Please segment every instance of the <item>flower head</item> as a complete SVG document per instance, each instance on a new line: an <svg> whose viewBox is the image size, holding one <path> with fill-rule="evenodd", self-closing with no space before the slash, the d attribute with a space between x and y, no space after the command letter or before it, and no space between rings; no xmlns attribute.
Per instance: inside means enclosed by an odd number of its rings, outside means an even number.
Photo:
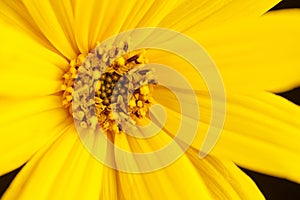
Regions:
<svg viewBox="0 0 300 200"><path fill-rule="evenodd" d="M209 199L258 199L263 197L255 185L234 163L255 170L299 182L300 150L299 146L300 108L273 93L299 85L299 67L300 61L295 53L300 45L296 45L289 38L298 36L299 29L292 25L300 22L300 11L273 12L262 15L279 0L261 1L257 0L209 1L120 1L77 0L73 1L6 1L0 2L1 50L2 70L0 80L3 86L0 90L2 113L0 132L1 174L6 173L26 163L4 195L3 199L27 198L50 199ZM212 121L225 113L212 111L217 106L225 103L220 93L208 89L211 85L218 86L215 79L208 83L184 58L159 50L144 48L136 51L131 48L129 39L138 44L143 44L145 38L151 38L151 42L161 44L168 41L160 41L160 35L151 34L147 36L126 38L111 46L101 46L106 39L126 31L143 27L156 27L167 28L188 36L203 46L217 66L226 89L226 117L223 130ZM169 81L180 81L174 75L157 73L150 68L143 68L148 62L169 65L187 79L193 90L188 93L183 81L181 87L176 87L176 92L183 98L179 101L170 88L160 86L158 74ZM132 153L128 156L117 149L138 154L145 154L157 151L169 143L176 144L170 154L162 159L145 159L140 163ZM203 152L206 156L200 160L199 153L203 144L212 135L205 135L209 130L222 133L212 152ZM196 133L189 148L183 148L187 140L176 140L176 134L182 122L186 125L185 136ZM162 168L139 173L127 169L143 169L168 160L172 161ZM153 122L159 133L144 139L144 128ZM163 125L163 113L152 114L151 109L156 104L163 105L168 118ZM287 42L280 41L274 46L274 38L281 34L289 35ZM208 66L202 73L211 73L211 62L203 59L201 64ZM182 49L188 55L195 55L194 49ZM182 104L189 105L188 112L182 113ZM169 42L170 46L176 49L178 43ZM94 130L102 130L102 134L95 134ZM193 112L200 109L200 116ZM102 163L96 155L103 157ZM196 58L202 57L201 52ZM194 98L197 103L191 102Z"/></svg>

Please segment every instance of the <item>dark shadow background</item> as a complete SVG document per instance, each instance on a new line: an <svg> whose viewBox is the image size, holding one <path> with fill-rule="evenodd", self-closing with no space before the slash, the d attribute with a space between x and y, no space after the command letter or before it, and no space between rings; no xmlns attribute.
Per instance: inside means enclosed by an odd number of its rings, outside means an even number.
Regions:
<svg viewBox="0 0 300 200"><path fill-rule="evenodd" d="M300 199L300 184L297 184L284 179L277 178L251 171L246 169L241 169L246 173L254 180L262 192L268 200L293 200ZM20 170L22 167L14 171L0 177L0 197L5 191L11 182ZM282 96L299 105L300 105L300 87L289 91L279 94L278 95ZM272 10L284 9L287 8L300 8L300 0L283 0L282 2L275 6ZM300 26L300 24L295 24L295 26ZM299 54L300 56L300 51Z"/></svg>

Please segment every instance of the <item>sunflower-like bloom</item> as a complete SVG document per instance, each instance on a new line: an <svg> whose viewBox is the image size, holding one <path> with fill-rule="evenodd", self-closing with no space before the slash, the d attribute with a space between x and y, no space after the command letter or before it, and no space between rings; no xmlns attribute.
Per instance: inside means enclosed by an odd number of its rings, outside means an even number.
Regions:
<svg viewBox="0 0 300 200"><path fill-rule="evenodd" d="M31 1L4 0L0 2L1 24L1 53L0 94L1 98L0 143L0 175L7 173L26 163L4 194L3 199L177 199L260 199L264 198L252 180L243 173L236 165L300 183L300 107L274 94L300 85L300 60L298 55L300 51L299 29L300 11L296 10L266 12L280 0L178 0L122 1L118 0L106 1L93 0ZM166 88L154 86L141 88L128 103L134 117L143 119L149 110L144 106L154 100L164 106L168 115L168 122L158 135L145 141L126 135L109 117L107 104L114 100L106 98L109 91L107 84L119 79L122 73L136 64L145 62L162 63L173 67L189 80L196 93L201 113L197 134L190 148L172 164L161 169L146 173L132 173L111 168L100 162L82 144L74 125L75 118L85 118L81 111L74 116L74 109L71 105L74 80L83 61L98 43L113 35L138 27L159 27L171 29L191 37L204 47L216 64L223 80L226 91L226 118L220 138L211 152L200 160L198 153L210 125L211 113L210 94L205 87L183 60L161 52L147 53L143 59L142 53L125 56L110 65L112 71L108 72L100 83L96 97L97 119L110 141L123 148L135 152L146 152L157 149L173 138L180 120L180 111L175 97ZM126 160L110 151L110 157L114 162L126 164ZM191 124L195 118L188 116ZM89 123L79 123L84 128ZM153 91L153 96L146 96Z"/></svg>

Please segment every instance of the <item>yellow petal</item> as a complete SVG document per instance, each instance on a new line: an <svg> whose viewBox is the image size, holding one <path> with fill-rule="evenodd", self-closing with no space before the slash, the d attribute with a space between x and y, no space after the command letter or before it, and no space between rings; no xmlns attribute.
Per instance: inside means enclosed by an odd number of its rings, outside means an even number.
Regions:
<svg viewBox="0 0 300 200"><path fill-rule="evenodd" d="M132 17L133 19L131 27L134 27L134 24L137 23L136 27L153 27L157 26L165 19L168 14L172 13L174 9L186 2L185 0L173 0L175 1L168 0L164 1L158 0L153 0L151 5L152 6L147 9L146 10L145 7L141 8L147 12L143 14L138 13L136 16ZM125 24L130 24L127 20Z"/></svg>
<svg viewBox="0 0 300 200"><path fill-rule="evenodd" d="M77 44L81 52L86 53L95 46L97 41L102 41L113 35L123 31L139 27L153 27L157 26L171 28L180 31L185 31L193 26L197 25L197 28L209 25L214 25L233 20L238 20L242 18L246 18L257 17L264 13L281 0L260 1L254 0L245 2L241 0L229 1L220 0L208 1L184 1L180 0L174 1L156 1L154 0L145 2L135 1L130 1L125 4L121 1L90 1L78 0L74 2L75 18L75 31Z"/></svg>
<svg viewBox="0 0 300 200"><path fill-rule="evenodd" d="M5 67L1 69L0 80L0 84L6 87L1 87L0 92L1 96L15 96L19 97L24 96L30 97L31 96L39 96L57 93L61 90L61 83L62 71L50 64L44 61L36 59L22 58L24 55L18 58L14 57L11 59L6 58L4 61L4 65Z"/></svg>
<svg viewBox="0 0 300 200"><path fill-rule="evenodd" d="M72 13L71 4L69 1L65 1L53 3L47 0L48 1L24 1L24 5L30 15L40 30L44 35L53 45L56 49L69 59L75 58L78 53L74 39L72 27L73 19L72 20L73 15Z"/></svg>
<svg viewBox="0 0 300 200"><path fill-rule="evenodd" d="M0 100L1 118L0 122L0 126L4 125L8 123L20 120L43 112L62 108L62 98L59 96L50 95L52 96L32 97L24 98L23 97L21 101L20 98L16 98L2 97ZM62 112L62 113L65 117L69 116L66 113Z"/></svg>
<svg viewBox="0 0 300 200"><path fill-rule="evenodd" d="M143 2L135 0L125 2L120 0L110 1L101 1L93 0L91 1L77 0L74 2L75 16L75 27L76 41L81 52L86 53L91 49L95 47L97 41L102 41L120 32L138 27L149 26L155 26L172 10L178 5L178 2L182 2L182 0L170 1L172 0L162 1L158 1L152 0Z"/></svg>
<svg viewBox="0 0 300 200"><path fill-rule="evenodd" d="M182 198L191 199L210 199L210 196L203 180L200 175L190 161L187 156L183 155L171 165L150 173L141 173L143 174L136 173L118 172L118 177L119 193L124 195L124 199L184 199ZM115 138L116 145L117 145L127 151L149 153L161 148L162 144L168 144L170 138L167 134L162 132L160 135L145 141L144 141L129 137L124 134L117 134ZM116 159L117 165L125 164L133 166L140 163L129 163L119 155L116 154ZM151 161L157 162L160 158L158 157L156 161L152 160L148 160L148 164L152 165ZM166 158L171 155L165 154Z"/></svg>
<svg viewBox="0 0 300 200"><path fill-rule="evenodd" d="M194 35L198 40L200 44L204 46L220 70L224 83L228 88L237 87L243 88L245 87L258 88L270 91L277 92L284 91L300 85L300 81L299 77L300 71L300 60L298 53L300 50L300 38L299 40L300 31L299 26L295 25L300 23L300 10L294 10L272 11L252 23L237 24L215 28L214 30L201 32Z"/></svg>
<svg viewBox="0 0 300 200"><path fill-rule="evenodd" d="M212 156L208 156L203 159L200 159L197 152L191 148L187 153L188 156L193 163L195 167L203 178L205 183L210 191L214 199L250 199L248 200L257 199L264 199L263 195L262 195L257 187L253 181L232 162L220 159Z"/></svg>
<svg viewBox="0 0 300 200"><path fill-rule="evenodd" d="M82 53L87 53L91 48L95 47L97 39L99 42L99 38L95 39L99 34L103 34L107 35L102 37L100 41L105 40L107 36L111 36L118 33L120 27L126 18L132 8L135 1L129 1L124 4L123 2L119 1L100 1L94 0L90 1L78 0L74 2L75 16L75 31L76 41L79 48Z"/></svg>
<svg viewBox="0 0 300 200"><path fill-rule="evenodd" d="M300 147L298 142L300 138L299 132L300 128L300 107L282 98L272 94L261 92L237 96L233 95L228 101L226 121L224 130L214 151L219 155L228 157L238 164L250 169L275 176L286 178L300 183Z"/></svg>
<svg viewBox="0 0 300 200"><path fill-rule="evenodd" d="M16 1L4 0L0 2L0 10L1 20L5 21L7 23L17 31L27 35L29 37L37 41L44 46L56 52L56 50L55 49L43 34L35 23L33 23L33 20L24 5L21 1ZM3 30L5 29L0 29Z"/></svg>
<svg viewBox="0 0 300 200"><path fill-rule="evenodd" d="M57 67L65 70L68 62L66 59L56 52L54 52L46 46L39 41L34 38L30 35L20 31L10 24L4 21L0 20L0 27L2 31L0 33L0 40L2 45L1 52L1 59L5 59L4 58L13 60L14 56L18 55L25 58L31 56L30 59L44 60L56 66ZM21 55L25 55L23 57Z"/></svg>
<svg viewBox="0 0 300 200"><path fill-rule="evenodd" d="M103 189L113 189L108 187L115 181L109 179L111 178L115 179L115 177L108 177L110 170L105 167L91 156L80 141L73 125L64 131L66 132L55 141L51 141L48 146L44 148L31 159L20 172L4 195L3 199L14 199L18 198L23 199L32 199L33 196L39 199L99 199ZM115 195L117 191L110 191Z"/></svg>
<svg viewBox="0 0 300 200"><path fill-rule="evenodd" d="M201 71L196 69L193 65L186 60L184 60L188 58L184 58L180 57L182 55L177 55L169 52L156 50L148 50L147 53L147 59L148 57L150 63L158 63L162 65L164 65L172 69L183 78L191 85L191 89L197 90L198 91L207 90L207 86L205 80ZM168 80L167 83L174 88L189 89L187 88L182 88L183 86L179 84L177 80L173 80L175 79L167 74L162 75ZM208 60L203 60L201 64L203 67L207 66L211 67L211 63L209 63L209 58L207 55L206 59ZM189 55L193 56L195 56L199 54L195 54L193 50L191 48L190 52L193 52ZM176 39L175 39L173 43L176 43ZM205 52L201 52L199 53L203 53ZM183 44L178 44L181 45ZM167 78L170 77L169 79Z"/></svg>
<svg viewBox="0 0 300 200"><path fill-rule="evenodd" d="M265 1L255 0L250 0L246 1L242 0L209 0L199 1L195 0L193 1L188 1L184 2L171 12L167 16L159 25L159 26L171 28L175 30L188 33L196 30L201 31L206 28L211 27L215 27L228 22L237 21L256 18L260 16L266 12L271 8L277 4L281 0L269 0Z"/></svg>
<svg viewBox="0 0 300 200"><path fill-rule="evenodd" d="M44 145L52 138L60 134L61 129L67 124L70 123L70 120L66 120L67 118L65 109L54 109L46 111L40 113L36 113L28 116L18 116L18 112L14 111L17 119L14 121L10 121L3 124L1 119L0 134L0 141L1 163L0 174L6 173L22 165L34 154ZM42 101L36 101L36 103L45 103ZM5 115L2 115L2 118L5 118Z"/></svg>
<svg viewBox="0 0 300 200"><path fill-rule="evenodd" d="M300 161L300 148L299 143L300 137L299 133L300 127L300 107L276 95L267 92L257 91L227 91L226 112L225 124L220 137L212 152L219 157L225 157L246 168L275 176L286 178L300 183L300 164L297 162ZM212 114L211 112L210 97L209 93L201 92L203 93L197 93L200 113L200 123L196 121L194 116L186 116L190 118L190 123L199 123L199 128L198 133L192 145L199 150L203 143L205 135L209 127L220 129L210 124ZM162 90L156 90L156 100L172 112L174 116L180 113L180 108L174 103L176 100ZM173 133L176 131L174 127L167 126L168 133ZM213 115L218 119L222 113L217 112ZM188 101L180 103L190 103ZM212 139L212 135L208 137Z"/></svg>
<svg viewBox="0 0 300 200"><path fill-rule="evenodd" d="M18 32L2 22L0 24L1 29L0 40L2 47L0 50L0 58L2 63L1 67L0 80L1 84L6 87L1 87L0 92L1 96L35 96L55 93L60 91L61 79L64 69L68 66L68 62L64 58L44 47L36 41L25 34L21 32Z"/></svg>

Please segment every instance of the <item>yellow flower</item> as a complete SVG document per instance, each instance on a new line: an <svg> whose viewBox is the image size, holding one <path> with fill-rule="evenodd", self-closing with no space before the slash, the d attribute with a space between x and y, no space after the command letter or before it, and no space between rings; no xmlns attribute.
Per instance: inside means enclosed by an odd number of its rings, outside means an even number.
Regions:
<svg viewBox="0 0 300 200"><path fill-rule="evenodd" d="M300 183L300 134L300 107L273 94L299 85L300 61L298 54L300 46L299 36L300 11L278 11L262 15L280 0L234 0L230 1L218 0L189 1L185 0L145 1L103 1L95 0L53 1L17 1L5 0L0 2L1 25L1 58L2 64L0 76L1 85L0 92L1 99L0 142L1 163L0 170L1 175L13 170L26 163L4 195L2 199L184 199L264 199L255 185L234 163L246 168L295 181ZM199 159L197 150L201 145L210 122L211 113L210 96L204 84L199 84L199 79L191 77L190 81L197 94L201 116L198 133L190 149L173 164L157 171L138 174L122 172L108 167L95 159L82 144L75 129L73 119L62 103L64 76L71 68L78 55L85 55L91 51L98 42L118 33L138 27L162 27L172 29L190 36L203 45L218 67L225 85L227 101L226 121L220 139L210 154L203 159ZM163 88L154 88L154 99L166 107L167 112L172 114L169 124L159 136L143 142L129 137L122 133L113 135L117 145L139 152L157 149L172 137L178 124L179 112L175 97ZM150 52L147 58L153 62L166 64L172 66L186 77L195 75L181 59L163 56L163 52ZM145 101L131 103L131 108L143 107ZM139 95L151 94L151 89L144 87ZM117 161L127 163L119 157L111 157ZM70 103L72 96L64 98ZM111 126L114 131L118 128Z"/></svg>

